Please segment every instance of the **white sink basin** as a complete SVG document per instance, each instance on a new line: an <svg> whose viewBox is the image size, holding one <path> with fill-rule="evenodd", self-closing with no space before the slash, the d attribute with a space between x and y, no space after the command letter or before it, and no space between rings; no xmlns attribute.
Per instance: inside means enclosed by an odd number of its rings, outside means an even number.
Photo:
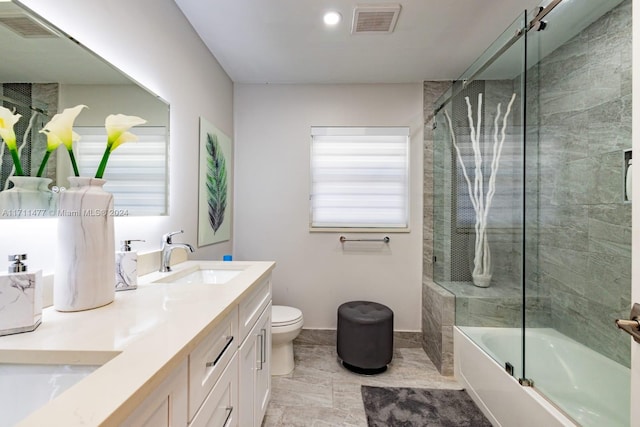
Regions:
<svg viewBox="0 0 640 427"><path fill-rule="evenodd" d="M0 427L6 427L13 426L33 412L46 404L99 368L118 353L103 353L90 354L86 357L75 355L67 355L62 352L57 352L52 355L46 352L8 352L2 351L0 355L0 415ZM26 360L32 363L17 363L19 359ZM34 359L40 359L44 363L33 363ZM64 363L65 357L74 363ZM76 364L80 360L84 364Z"/></svg>
<svg viewBox="0 0 640 427"><path fill-rule="evenodd" d="M242 272L244 270L218 269L200 269L189 272L180 272L166 278L161 279L155 282L177 284L222 284L227 282Z"/></svg>
<svg viewBox="0 0 640 427"><path fill-rule="evenodd" d="M100 367L98 366L48 365L38 365L18 364L14 365L0 364L0 409L0 427L7 427L15 425L21 420L50 401Z"/></svg>

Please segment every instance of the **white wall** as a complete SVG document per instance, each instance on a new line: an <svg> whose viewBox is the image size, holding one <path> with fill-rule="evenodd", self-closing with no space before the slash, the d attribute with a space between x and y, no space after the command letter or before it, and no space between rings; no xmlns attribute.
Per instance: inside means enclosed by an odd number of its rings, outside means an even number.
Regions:
<svg viewBox="0 0 640 427"><path fill-rule="evenodd" d="M170 135L170 213L169 217L116 218L116 240L139 238L148 241L138 246L142 251L159 249L161 236L165 232L184 229L185 235L175 240L197 244L197 204L199 116L203 116L228 135L233 135L233 84L200 40L172 0L112 0L99 2L78 0L22 0L24 4L42 16L171 104ZM55 241L57 237L55 220L1 220L0 225L0 257L6 260L6 254L26 252L30 255L29 267L33 270L41 268L49 272L53 271ZM192 258L221 259L222 255L231 251L232 241L199 249Z"/></svg>
<svg viewBox="0 0 640 427"><path fill-rule="evenodd" d="M274 304L291 305L302 309L306 328L335 328L337 306L350 300L373 300L387 305L395 312L395 330L420 331L421 272L422 256L422 150L423 130L422 84L382 85L255 85L237 84L234 95L235 147L235 195L234 250L236 259L275 260L277 264L273 276ZM356 243L341 245L338 240L340 233L310 233L308 224L309 214L309 158L310 126L411 126L411 233L390 233L390 245ZM385 234L361 236L359 237L381 237Z"/></svg>

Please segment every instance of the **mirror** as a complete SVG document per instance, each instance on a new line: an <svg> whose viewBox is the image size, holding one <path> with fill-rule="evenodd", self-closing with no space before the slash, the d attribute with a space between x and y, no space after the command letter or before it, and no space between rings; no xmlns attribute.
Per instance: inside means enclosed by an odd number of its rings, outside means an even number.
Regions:
<svg viewBox="0 0 640 427"><path fill-rule="evenodd" d="M68 185L67 177L74 175L67 151L63 145L52 152L45 164L40 179L36 178L46 152L47 144L46 134L40 132L53 116L67 108L82 104L87 106L75 119L73 130L80 135L80 140L73 145L80 176L94 176L106 146L105 118L111 114L122 114L142 117L147 123L129 129L138 137L138 142L123 144L111 154L104 176L106 182L104 189L114 194L114 210L122 215L168 215L168 163L169 107L167 103L50 24L46 20L14 2L0 2L0 97L1 105L22 116L14 126L18 156L25 180L16 176L15 160L4 141L0 137L0 218L34 218L56 215L57 191L63 191Z"/></svg>

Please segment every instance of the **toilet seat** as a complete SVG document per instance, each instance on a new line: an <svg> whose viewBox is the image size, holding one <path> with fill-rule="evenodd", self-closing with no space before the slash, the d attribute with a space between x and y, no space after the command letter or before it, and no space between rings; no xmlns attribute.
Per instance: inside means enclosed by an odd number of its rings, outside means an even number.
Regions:
<svg viewBox="0 0 640 427"><path fill-rule="evenodd" d="M280 327L292 325L300 322L303 316L301 310L293 307L286 306L272 305L272 327Z"/></svg>

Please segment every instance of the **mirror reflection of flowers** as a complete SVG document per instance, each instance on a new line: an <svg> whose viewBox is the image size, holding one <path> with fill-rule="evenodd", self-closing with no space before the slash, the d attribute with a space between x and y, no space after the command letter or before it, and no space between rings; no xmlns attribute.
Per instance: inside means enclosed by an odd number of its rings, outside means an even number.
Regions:
<svg viewBox="0 0 640 427"><path fill-rule="evenodd" d="M75 176L79 176L79 172L73 149L74 142L79 141L80 135L73 131L73 125L76 118L84 108L89 108L85 105L79 105L64 109L62 113L57 114L38 132L46 134L47 144L46 152L41 163L36 176L41 177L47 162L52 152L63 144L68 152ZM139 117L120 114L106 116L105 127L107 131L107 146L95 176L95 178L102 178L110 155L116 148L126 142L136 141L139 137L127 131L134 126L143 124L147 121ZM15 169L15 176L24 176L19 157L14 126L22 116L13 112L4 106L0 106L0 134L11 154Z"/></svg>
<svg viewBox="0 0 640 427"><path fill-rule="evenodd" d="M105 121L105 127L107 131L107 146L104 153L95 176L95 178L102 178L110 155L117 147L126 142L136 141L139 137L127 131L132 127L146 123L146 120L136 116L129 116L121 114L114 115L109 115Z"/></svg>
<svg viewBox="0 0 640 427"><path fill-rule="evenodd" d="M15 175L20 176L24 175L21 165L19 157L14 126L22 116L19 114L13 112L4 106L0 106L0 134L11 154L15 169Z"/></svg>
<svg viewBox="0 0 640 427"><path fill-rule="evenodd" d="M72 130L75 119L84 108L89 108L85 105L78 105L74 107L65 109L60 113L56 114L44 127L39 133L46 133L47 139L47 147L46 152L39 169L37 173L37 177L41 177L47 162L51 153L56 150L59 146L64 145L68 151L75 176L79 176L78 168L73 151L73 143L79 140L80 136Z"/></svg>

